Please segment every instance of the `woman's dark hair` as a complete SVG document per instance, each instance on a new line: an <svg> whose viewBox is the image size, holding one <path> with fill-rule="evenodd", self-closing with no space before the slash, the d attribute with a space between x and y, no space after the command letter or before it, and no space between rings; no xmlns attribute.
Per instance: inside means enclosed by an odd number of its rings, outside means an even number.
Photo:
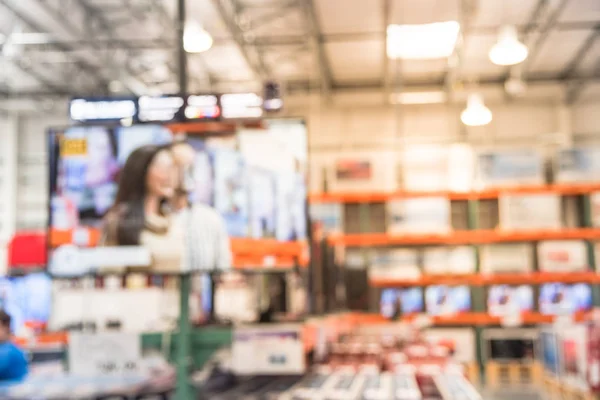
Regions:
<svg viewBox="0 0 600 400"><path fill-rule="evenodd" d="M125 164L120 173L118 189L114 205L111 213L112 217L116 219L116 244L121 245L139 245L140 235L145 226L145 218L144 201L147 194L146 179L150 165L158 154L162 151L170 149L170 145L161 146L151 145L147 145L134 150L127 159ZM167 199L162 199L161 206L166 204Z"/></svg>
<svg viewBox="0 0 600 400"><path fill-rule="evenodd" d="M11 316L5 311L0 309L0 326L10 329L11 323Z"/></svg>

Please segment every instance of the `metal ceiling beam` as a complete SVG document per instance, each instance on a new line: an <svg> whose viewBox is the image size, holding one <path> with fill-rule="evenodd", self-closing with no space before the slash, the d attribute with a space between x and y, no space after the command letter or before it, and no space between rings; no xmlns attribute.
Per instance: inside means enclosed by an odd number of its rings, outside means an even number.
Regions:
<svg viewBox="0 0 600 400"><path fill-rule="evenodd" d="M20 70L34 79L39 83L48 89L59 94L65 95L74 91L67 85L58 85L52 80L46 77L32 68L28 65L21 59L17 58L11 60L12 64L16 66Z"/></svg>
<svg viewBox="0 0 600 400"><path fill-rule="evenodd" d="M320 80L322 86L323 94L327 97L332 86L332 75L331 70L325 51L323 44L323 40L313 0L305 0L304 2L308 18L309 26L309 32L312 43L316 51L319 65Z"/></svg>
<svg viewBox="0 0 600 400"><path fill-rule="evenodd" d="M175 38L159 37L145 39L113 38L106 38L100 37L91 39L61 40L50 38L47 43L29 44L24 45L28 50L43 51L55 50L59 44L67 47L62 52L69 52L85 50L94 45L112 49L149 50L172 50L176 45ZM381 40L387 32L383 31L325 34L321 35L321 43L337 43ZM278 35L274 36L258 36L252 43L252 47L287 46L299 46L308 44L307 35ZM586 21L582 22L573 22L557 23L552 30L560 31L583 30L593 30L599 25L600 21ZM497 35L499 27L483 27L471 26L470 31L470 36L481 35ZM214 45L225 45L233 42L232 37L213 37ZM162 19L166 20L165 31L172 22L165 9L163 18L163 11L156 14ZM518 27L519 32L527 32L527 25ZM542 25L533 24L534 29Z"/></svg>
<svg viewBox="0 0 600 400"><path fill-rule="evenodd" d="M567 104L573 104L577 102L581 94L584 90L587 85L595 81L597 82L597 79L594 79L594 76L600 75L600 58L598 58L594 66L593 71L593 75L590 77L581 77L570 82L567 87L567 91L565 100Z"/></svg>
<svg viewBox="0 0 600 400"><path fill-rule="evenodd" d="M575 55L568 64L566 68L562 72L559 77L562 79L566 79L573 76L579 66L584 60L596 42L596 41L600 39L600 23L595 29L586 39Z"/></svg>
<svg viewBox="0 0 600 400"><path fill-rule="evenodd" d="M233 5L234 16L228 13L221 0L211 0L216 9L220 17L224 22L227 28L232 35L234 40L238 46L243 56L256 78L262 81L266 80L269 76L267 68L259 53L256 57L252 57L249 50L250 46L246 41L244 33L235 20L238 19L237 8L234 2Z"/></svg>
<svg viewBox="0 0 600 400"><path fill-rule="evenodd" d="M560 15L570 0L539 0L528 25L530 27L523 42L529 49L528 57L523 63L510 67L508 76L515 78L524 78L528 70L533 63L554 27Z"/></svg>
<svg viewBox="0 0 600 400"><path fill-rule="evenodd" d="M597 67L597 74L591 75L576 79L569 79L565 81L561 81L544 77L531 77L527 79L527 84L545 85L543 84L555 85L559 84L574 85L581 82L596 83L600 83L600 60L598 60ZM332 91L355 90L382 90L383 86L381 79L376 81L368 81L351 84L336 85L332 87ZM320 84L314 81L299 80L301 81L288 81L285 88L293 92L304 91L309 91L320 88ZM436 88L443 89L443 80L431 80L433 81L407 82L402 86L408 90L421 90L426 87L429 90ZM32 92L3 93L9 97L17 99L22 98L61 97L61 95L51 91L30 91ZM500 78L482 80L478 82L481 87L492 86L502 87L504 80ZM255 83L252 81L245 81L222 81L221 84L233 84L242 87L245 85ZM84 93L75 93L76 96Z"/></svg>
<svg viewBox="0 0 600 400"><path fill-rule="evenodd" d="M291 10L299 4L299 0L288 0L288 1L275 9L261 16L252 19L251 21L252 25L264 25L272 23L277 20L283 17Z"/></svg>
<svg viewBox="0 0 600 400"><path fill-rule="evenodd" d="M478 8L478 0L460 0L459 5L460 9L459 14L460 31L454 51L448 61L448 68L444 78L444 86L450 102L453 102L453 95L455 87L460 81L465 60L466 42L471 33L472 25L474 19Z"/></svg>
<svg viewBox="0 0 600 400"><path fill-rule="evenodd" d="M20 11L15 5L13 0L0 0L0 3L18 19L37 32L44 32L45 30L31 18ZM94 78L104 91L108 86L108 82L98 70L98 69L86 61L78 57L74 57L74 61L78 68L90 76ZM69 46L58 43L54 45L58 50L65 51L69 51Z"/></svg>
<svg viewBox="0 0 600 400"><path fill-rule="evenodd" d="M177 26L174 20L169 15L162 0L151 0L151 5L158 17L160 22L166 31L175 33L177 30ZM203 69L206 73L210 86L214 85L218 79L209 69L202 55L195 55L194 59L201 63ZM171 42L166 38L161 39L158 40L165 44L167 50L172 50L178 47L176 41ZM172 72L175 72L175 67L169 63L168 65ZM190 81L197 80L195 76L189 76Z"/></svg>

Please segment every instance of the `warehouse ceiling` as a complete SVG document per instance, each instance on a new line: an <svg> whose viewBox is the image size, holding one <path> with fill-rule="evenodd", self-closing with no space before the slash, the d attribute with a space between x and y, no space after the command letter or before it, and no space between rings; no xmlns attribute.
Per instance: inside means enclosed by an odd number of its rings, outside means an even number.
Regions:
<svg viewBox="0 0 600 400"><path fill-rule="evenodd" d="M526 82L559 81L566 83L568 101L577 101L600 92L600 0L188 0L188 18L199 22L214 38L214 46L206 53L189 55L189 90L194 92L260 90L263 82L270 80L280 82L285 91L315 90L325 92L347 88L391 89L426 86L449 90L469 85L506 82L510 77L523 78ZM53 95L128 93L177 93L176 0L0 0L0 31L3 45L0 64L0 93L9 98L43 97ZM450 58L424 61L390 61L386 56L386 25L391 24L419 24L455 20L461 23L462 37ZM499 67L489 61L488 52L497 39L499 28L506 24L517 25L521 40L529 46L530 57L518 67Z"/></svg>

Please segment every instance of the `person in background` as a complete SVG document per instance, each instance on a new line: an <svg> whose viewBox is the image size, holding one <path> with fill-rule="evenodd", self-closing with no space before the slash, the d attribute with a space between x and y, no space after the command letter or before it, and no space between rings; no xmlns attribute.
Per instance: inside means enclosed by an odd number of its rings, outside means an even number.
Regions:
<svg viewBox="0 0 600 400"><path fill-rule="evenodd" d="M18 382L25 378L28 372L28 364L24 353L10 341L11 337L11 317L4 310L0 310L0 382Z"/></svg>
<svg viewBox="0 0 600 400"><path fill-rule="evenodd" d="M190 271L209 271L217 269L224 270L232 267L232 259L229 238L224 220L213 208L200 203L190 204L190 195L194 189L194 170L196 154L192 146L184 141L177 141L170 146L178 173L178 184L172 204L173 210L177 212L186 233L186 243L191 249L183 256L187 264L185 268Z"/></svg>

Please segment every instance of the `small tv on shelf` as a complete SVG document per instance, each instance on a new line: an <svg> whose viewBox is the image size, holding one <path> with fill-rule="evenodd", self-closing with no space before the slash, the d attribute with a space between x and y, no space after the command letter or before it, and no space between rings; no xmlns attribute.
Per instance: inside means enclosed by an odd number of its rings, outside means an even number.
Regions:
<svg viewBox="0 0 600 400"><path fill-rule="evenodd" d="M471 310L471 299L469 287L465 285L458 286L434 285L426 288L426 307L428 315L437 316L450 316L455 314L467 312Z"/></svg>
<svg viewBox="0 0 600 400"><path fill-rule="evenodd" d="M495 316L505 316L534 310L534 298L533 287L528 285L521 285L517 286L509 285L494 285L489 288L487 296L487 308L488 314Z"/></svg>
<svg viewBox="0 0 600 400"><path fill-rule="evenodd" d="M423 293L421 288L415 287L414 288L396 289L384 289L381 294L380 301L380 311L383 316L387 318L393 318L402 314L409 314L418 313L423 311Z"/></svg>
<svg viewBox="0 0 600 400"><path fill-rule="evenodd" d="M592 305L592 293L590 285L582 283L573 284L555 283L549 283L540 286L539 301L539 309L542 314L549 315L553 315L570 314L591 309Z"/></svg>

